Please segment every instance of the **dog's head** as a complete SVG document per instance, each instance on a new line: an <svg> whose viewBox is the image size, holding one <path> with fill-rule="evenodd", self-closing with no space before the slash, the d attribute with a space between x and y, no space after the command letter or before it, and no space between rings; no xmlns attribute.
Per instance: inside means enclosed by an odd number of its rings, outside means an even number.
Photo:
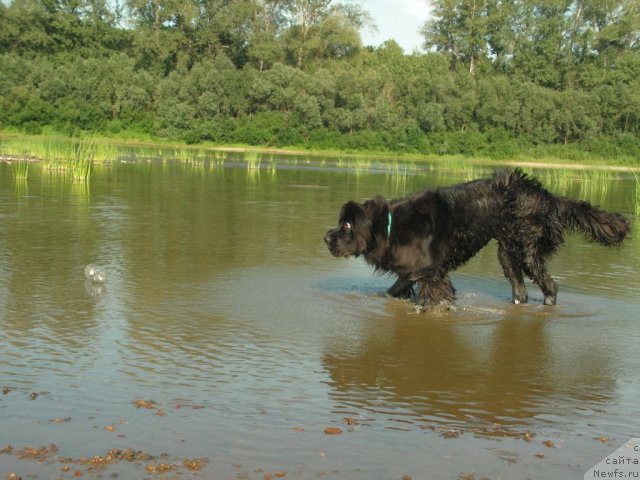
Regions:
<svg viewBox="0 0 640 480"><path fill-rule="evenodd" d="M383 210L389 211L386 202L383 197L377 197L362 204L350 201L343 205L339 218L338 227L327 231L324 240L331 254L336 257L348 257L352 255L358 256L369 252L377 229L384 229L379 220Z"/></svg>

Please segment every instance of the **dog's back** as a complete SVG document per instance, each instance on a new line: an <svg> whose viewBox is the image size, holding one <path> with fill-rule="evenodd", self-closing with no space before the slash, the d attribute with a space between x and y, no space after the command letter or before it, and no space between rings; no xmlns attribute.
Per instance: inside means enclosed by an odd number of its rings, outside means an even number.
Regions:
<svg viewBox="0 0 640 480"><path fill-rule="evenodd" d="M630 224L627 218L617 212L607 212L585 201L571 199L561 196L557 196L546 190L538 180L529 176L519 169L513 171L496 174L493 179L496 190L504 196L508 211L520 221L534 221L538 227L544 226L545 235L551 235L558 245L563 241L562 234L565 230L581 232L589 239L606 246L620 245L630 232ZM531 232L520 232L525 235Z"/></svg>

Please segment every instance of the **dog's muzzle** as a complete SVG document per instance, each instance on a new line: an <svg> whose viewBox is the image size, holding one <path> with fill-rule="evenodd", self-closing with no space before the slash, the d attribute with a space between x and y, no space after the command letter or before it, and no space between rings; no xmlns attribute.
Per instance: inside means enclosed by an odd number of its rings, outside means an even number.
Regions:
<svg viewBox="0 0 640 480"><path fill-rule="evenodd" d="M335 231L330 229L323 237L324 241L328 248L331 254L336 257L339 257L337 241L334 235Z"/></svg>

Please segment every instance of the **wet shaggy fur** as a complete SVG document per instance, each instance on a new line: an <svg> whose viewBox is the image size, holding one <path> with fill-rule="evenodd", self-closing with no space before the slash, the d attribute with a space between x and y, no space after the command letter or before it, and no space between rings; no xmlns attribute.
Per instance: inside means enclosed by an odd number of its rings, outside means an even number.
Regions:
<svg viewBox="0 0 640 480"><path fill-rule="evenodd" d="M586 202L553 195L542 187L539 181L517 169L512 171L495 173L491 178L477 180L449 187L423 191L407 198L391 200L378 196L363 203L348 202L341 209L338 227L328 231L324 238L330 252L335 257L361 256L378 271L395 274L398 278L387 293L395 297L408 298L415 294L418 307L423 310L430 306L453 303L455 291L448 274L469 260L492 239L497 240L499 261L512 288L512 302L525 304L529 299L523 276L531 278L540 288L544 296L544 305L556 304L557 286L547 271L545 262L564 241L563 234L565 230L582 232L586 237L606 246L620 245L629 232L629 221L621 214L607 212Z"/></svg>

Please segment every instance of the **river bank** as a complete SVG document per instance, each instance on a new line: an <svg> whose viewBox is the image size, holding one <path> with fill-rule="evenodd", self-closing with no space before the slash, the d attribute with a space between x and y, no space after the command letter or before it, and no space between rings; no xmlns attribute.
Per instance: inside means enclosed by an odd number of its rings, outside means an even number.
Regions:
<svg viewBox="0 0 640 480"><path fill-rule="evenodd" d="M591 156L581 155L577 159L574 151L567 149L566 156L541 156L539 151L533 149L529 157L524 151L509 158L495 158L479 155L427 155L423 154L374 151L351 151L316 149L307 149L300 147L283 147L236 145L221 145L206 143L195 145L162 139L127 139L93 135L74 137L56 134L30 135L12 132L0 132L0 161L10 162L19 160L38 161L46 161L51 158L64 161L73 149L73 144L90 138L95 147L95 161L114 160L120 148L129 151L151 151L174 150L176 159L191 159L199 155L222 155L228 153L238 154L319 157L336 157L349 161L356 161L363 159L379 162L439 162L446 165L452 164L459 165L509 166L513 167L582 170L592 169L621 172L640 172L640 160L630 158L607 158L595 155Z"/></svg>

